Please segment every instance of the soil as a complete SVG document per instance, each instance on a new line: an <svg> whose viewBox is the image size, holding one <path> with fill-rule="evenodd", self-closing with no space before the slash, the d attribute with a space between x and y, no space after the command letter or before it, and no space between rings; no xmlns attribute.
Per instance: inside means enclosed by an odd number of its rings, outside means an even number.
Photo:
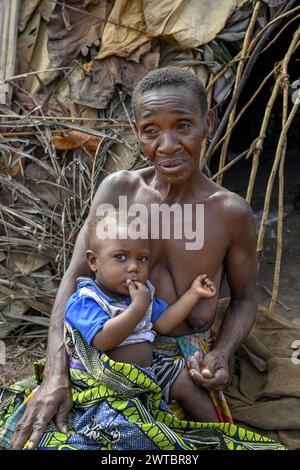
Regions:
<svg viewBox="0 0 300 470"><path fill-rule="evenodd" d="M35 340L30 342L19 339L19 342L16 342L16 338L12 337L5 340L5 351L6 361L4 365L0 365L0 385L4 386L8 386L33 374L33 362L43 359L46 355L46 339L38 342Z"/></svg>

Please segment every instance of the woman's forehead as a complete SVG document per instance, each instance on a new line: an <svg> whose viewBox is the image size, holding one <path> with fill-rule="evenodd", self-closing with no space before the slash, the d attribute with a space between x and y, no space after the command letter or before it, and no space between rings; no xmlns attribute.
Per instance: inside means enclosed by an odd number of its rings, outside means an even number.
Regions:
<svg viewBox="0 0 300 470"><path fill-rule="evenodd" d="M191 91L184 87L169 87L171 86L162 88L150 90L144 93L140 98L136 111L136 115L139 120L146 119L152 115L158 114L162 112L167 112L179 114L195 114L199 115L200 104L198 100Z"/></svg>

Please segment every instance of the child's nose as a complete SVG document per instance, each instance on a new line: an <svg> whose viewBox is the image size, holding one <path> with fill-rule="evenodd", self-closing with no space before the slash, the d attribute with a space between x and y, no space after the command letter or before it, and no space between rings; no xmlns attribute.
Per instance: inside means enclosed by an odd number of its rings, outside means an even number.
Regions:
<svg viewBox="0 0 300 470"><path fill-rule="evenodd" d="M130 272L137 272L138 270L138 263L135 261L130 261L129 265L128 263L127 271Z"/></svg>

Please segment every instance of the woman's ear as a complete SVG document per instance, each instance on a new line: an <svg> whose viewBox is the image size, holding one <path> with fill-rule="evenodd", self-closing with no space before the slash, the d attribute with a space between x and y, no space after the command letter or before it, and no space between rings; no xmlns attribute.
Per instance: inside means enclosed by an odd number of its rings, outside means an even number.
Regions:
<svg viewBox="0 0 300 470"><path fill-rule="evenodd" d="M96 260L97 262L97 257L93 251L91 250L87 250L86 253L86 258L90 268L92 272L96 273L97 269Z"/></svg>

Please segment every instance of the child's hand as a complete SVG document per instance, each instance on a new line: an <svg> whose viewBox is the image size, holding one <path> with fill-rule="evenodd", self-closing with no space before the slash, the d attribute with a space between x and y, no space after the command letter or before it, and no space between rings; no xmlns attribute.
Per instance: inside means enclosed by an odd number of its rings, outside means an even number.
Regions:
<svg viewBox="0 0 300 470"><path fill-rule="evenodd" d="M214 297L216 294L216 288L213 282L208 278L206 274L201 274L203 275L200 275L194 280L192 284L191 289L196 296L200 299L208 299Z"/></svg>
<svg viewBox="0 0 300 470"><path fill-rule="evenodd" d="M151 296L147 288L143 283L139 281L135 281L127 280L127 284L132 302L139 305L145 312L151 302Z"/></svg>

